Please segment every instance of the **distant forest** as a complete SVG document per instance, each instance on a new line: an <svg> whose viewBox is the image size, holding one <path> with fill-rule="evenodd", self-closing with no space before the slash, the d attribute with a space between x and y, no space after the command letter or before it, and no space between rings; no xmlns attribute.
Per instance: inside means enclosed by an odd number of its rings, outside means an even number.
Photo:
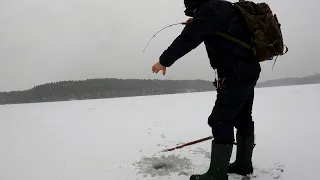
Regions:
<svg viewBox="0 0 320 180"><path fill-rule="evenodd" d="M0 92L0 104L27 103L60 101L79 100L90 99L111 98L120 97L143 96L152 95L169 94L193 92L211 91L213 90L213 86L212 82L201 80L155 80L133 79L125 79L106 78L102 79L92 79L77 81L66 81L54 82L36 86L28 90L5 92Z"/></svg>
<svg viewBox="0 0 320 180"><path fill-rule="evenodd" d="M266 87L283 86L297 85L310 84L316 84L320 83L320 73L316 73L316 74L303 77L297 77L287 78L271 80L266 81L262 82L259 82L257 85L257 87Z"/></svg>
<svg viewBox="0 0 320 180"><path fill-rule="evenodd" d="M26 90L6 92L0 92L0 105L6 104L27 103L63 101L108 98L122 97L143 96L151 95L170 94L196 92L213 91L215 90L211 81L199 80L157 80L135 79L125 79L105 78L103 79L92 79L77 81L66 81L54 82L36 86L30 89ZM311 84L320 83L320 73L317 74L299 78L290 78L271 80L257 83L257 88L265 87L294 85Z"/></svg>

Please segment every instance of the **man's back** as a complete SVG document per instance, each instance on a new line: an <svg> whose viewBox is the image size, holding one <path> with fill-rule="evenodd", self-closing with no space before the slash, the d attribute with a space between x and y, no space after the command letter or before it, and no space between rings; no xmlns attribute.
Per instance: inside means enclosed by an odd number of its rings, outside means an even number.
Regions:
<svg viewBox="0 0 320 180"><path fill-rule="evenodd" d="M230 2L222 0L210 0L202 5L196 14L195 14L191 23L187 24L183 31L163 53L160 57L160 63L164 66L169 67L177 60L195 48L203 42L206 46L211 66L218 69L221 74L232 75L255 73L255 74L260 72L260 64L254 60L253 52L245 47L226 38L216 35L217 31L228 34L250 44L250 34L243 19L240 14Z"/></svg>
<svg viewBox="0 0 320 180"><path fill-rule="evenodd" d="M230 72L235 65L238 69L239 64L250 63L246 65L255 67L259 66L256 70L260 71L260 67L259 63L253 58L255 58L252 51L241 45L223 37L215 34L217 33L212 31L212 35L207 37L204 41L210 60L211 66L220 70L224 72L228 71L231 73L238 73L236 72ZM221 0L210 0L209 2L203 5L210 7L217 14L221 17L224 23L221 27L217 28L221 32L229 35L245 42L250 45L251 38L250 33L245 23L240 14L234 7L230 2ZM206 18L213 18L212 21L215 21L213 16L209 16Z"/></svg>

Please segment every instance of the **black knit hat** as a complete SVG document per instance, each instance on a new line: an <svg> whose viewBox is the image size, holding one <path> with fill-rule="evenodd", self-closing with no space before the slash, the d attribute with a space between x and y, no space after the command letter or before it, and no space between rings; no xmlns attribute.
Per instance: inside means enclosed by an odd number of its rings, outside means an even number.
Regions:
<svg viewBox="0 0 320 180"><path fill-rule="evenodd" d="M184 3L186 10L184 11L186 16L188 16L193 17L196 12L199 8L201 6L208 1L210 0L184 0Z"/></svg>

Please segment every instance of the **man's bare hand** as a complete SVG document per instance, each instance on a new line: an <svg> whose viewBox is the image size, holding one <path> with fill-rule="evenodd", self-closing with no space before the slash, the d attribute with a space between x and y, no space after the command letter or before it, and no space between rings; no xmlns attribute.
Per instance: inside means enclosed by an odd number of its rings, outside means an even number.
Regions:
<svg viewBox="0 0 320 180"><path fill-rule="evenodd" d="M192 22L193 18L189 18L185 23L187 24Z"/></svg>
<svg viewBox="0 0 320 180"><path fill-rule="evenodd" d="M152 67L152 72L155 73L159 73L157 72L162 71L164 76L165 76L166 72L166 67L163 66L159 63L161 62L159 62L155 63Z"/></svg>

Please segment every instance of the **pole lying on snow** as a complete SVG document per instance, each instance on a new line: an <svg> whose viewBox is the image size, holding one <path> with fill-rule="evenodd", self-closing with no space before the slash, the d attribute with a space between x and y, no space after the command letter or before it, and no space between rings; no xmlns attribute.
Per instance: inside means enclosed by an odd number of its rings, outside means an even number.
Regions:
<svg viewBox="0 0 320 180"><path fill-rule="evenodd" d="M209 137L204 138L194 141L188 143L172 148L166 149L160 152L167 152L182 148L188 146L198 143L212 139L213 139L213 136L209 136ZM237 143L235 142L232 144L237 145ZM254 148L255 146L257 144L254 144Z"/></svg>
<svg viewBox="0 0 320 180"><path fill-rule="evenodd" d="M167 149L160 152L164 152L173 151L173 150L183 148L183 147L192 145L198 143L212 139L213 139L213 136L209 136L209 137L204 138L194 141L181 145L173 148Z"/></svg>

